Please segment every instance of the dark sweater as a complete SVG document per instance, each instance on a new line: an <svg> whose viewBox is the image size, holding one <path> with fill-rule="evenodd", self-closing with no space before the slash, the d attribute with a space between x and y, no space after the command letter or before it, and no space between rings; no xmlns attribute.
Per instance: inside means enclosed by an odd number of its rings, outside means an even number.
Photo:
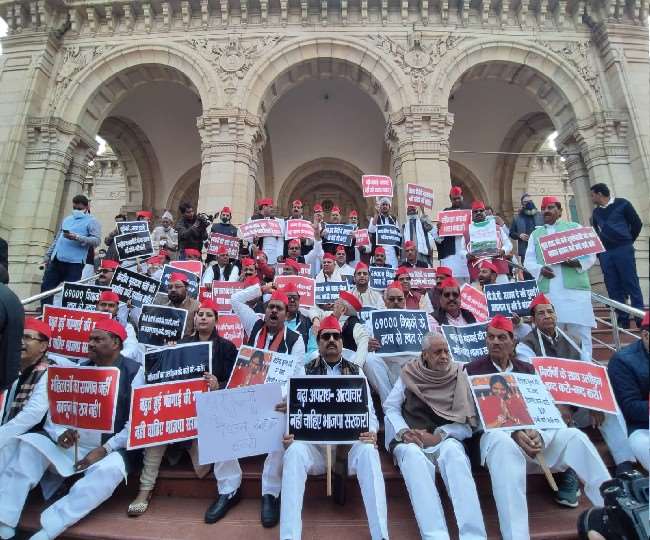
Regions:
<svg viewBox="0 0 650 540"><path fill-rule="evenodd" d="M468 375L485 375L499 372L495 366L489 358L490 357L485 357L465 364L464 367ZM534 374L535 371L532 365L512 357L511 361L513 368L513 372L517 373Z"/></svg>
<svg viewBox="0 0 650 540"><path fill-rule="evenodd" d="M628 200L621 198L615 198L613 202L604 208L600 207L595 208L592 215L592 223L602 242L604 247L608 250L631 244L636 240L642 228L642 223L640 218L632 205Z"/></svg>
<svg viewBox="0 0 650 540"><path fill-rule="evenodd" d="M615 396L625 419L629 434L638 429L648 429L649 425L648 408L648 399L650 388L650 356L640 339L634 343L621 348L610 360L608 366L608 373Z"/></svg>

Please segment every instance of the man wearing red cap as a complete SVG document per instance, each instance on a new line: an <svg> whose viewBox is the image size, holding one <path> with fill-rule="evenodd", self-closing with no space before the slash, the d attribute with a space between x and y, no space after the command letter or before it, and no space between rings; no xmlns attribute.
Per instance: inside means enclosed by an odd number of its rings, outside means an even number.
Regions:
<svg viewBox="0 0 650 540"><path fill-rule="evenodd" d="M136 331L131 323L126 320L127 309L123 311L123 321L119 313L121 305L119 295L112 291L102 291L99 296L96 306L96 311L101 312L110 313L112 318L118 321L126 329L126 338L123 342L122 355L141 364L144 362L144 348L138 343Z"/></svg>
<svg viewBox="0 0 650 540"><path fill-rule="evenodd" d="M30 490L37 485L46 471L56 471L60 476L67 477L83 472L83 476L77 480L64 497L60 498L43 511L40 517L41 530L31 537L40 540L49 540L58 536L110 497L127 475L128 459L125 450L130 430L129 418L132 387L144 384L143 372L137 363L121 355L122 344L126 336L124 328L116 321L108 318L97 322L89 337L88 360L83 365L90 367L116 367L120 372L113 433L101 433L67 428L53 423L48 412L43 429L46 434L34 433L9 440L2 449L3 456L9 456L0 476L0 538L11 538ZM75 463L76 446L80 460Z"/></svg>
<svg viewBox="0 0 650 540"><path fill-rule="evenodd" d="M215 262L206 268L202 277L202 285L211 287L212 281L225 281L234 282L239 280L239 268L235 263L230 261L229 255L226 246L223 245L218 248Z"/></svg>
<svg viewBox="0 0 650 540"><path fill-rule="evenodd" d="M451 269L455 278L463 283L467 282L469 277L469 273L467 265L467 256L466 245L468 240L464 235L439 237L437 233L437 225L431 232L435 241L440 264ZM443 209L443 211L454 210L461 210L467 208L464 204L462 189L457 186L452 187L449 196L452 205Z"/></svg>
<svg viewBox="0 0 650 540"><path fill-rule="evenodd" d="M446 278L440 284L440 300L438 310L433 313L433 316L439 325L465 326L476 322L475 316L468 310L461 307L460 292L460 283L454 278Z"/></svg>
<svg viewBox="0 0 650 540"><path fill-rule="evenodd" d="M562 208L560 201L555 197L548 196L542 199L541 209L544 220L544 226L536 228L530 236L525 259L525 267L537 281L539 291L547 295L555 308L558 325L570 335L579 338L581 345L581 358L586 361L592 361L592 340L591 329L596 326L591 297L591 286L588 271L596 261L595 255L588 255L559 264L545 265L540 244L540 238L548 234L567 231L582 226L578 223L561 220Z"/></svg>
<svg viewBox="0 0 650 540"><path fill-rule="evenodd" d="M136 220L138 221L142 221L146 222L149 227L151 223L153 218L153 213L150 211L145 210L141 210L136 212Z"/></svg>
<svg viewBox="0 0 650 540"><path fill-rule="evenodd" d="M286 256L283 258L285 263L289 258L296 262L310 265L312 277L316 275L320 268L321 258L324 253L320 233L320 226L313 224L314 234L314 241L309 245L303 246L304 239L291 239L286 242Z"/></svg>
<svg viewBox="0 0 650 540"><path fill-rule="evenodd" d="M354 271L354 280L355 288L352 292L353 295L359 299L363 307L369 307L377 309L384 309L385 307L384 301L381 293L369 287L369 283L370 277L369 272L369 268L364 262L358 262Z"/></svg>
<svg viewBox="0 0 650 540"><path fill-rule="evenodd" d="M335 253L335 260L337 268L342 277L349 276L353 276L354 270L351 266L347 264L347 254L346 247L341 245L337 245Z"/></svg>
<svg viewBox="0 0 650 540"><path fill-rule="evenodd" d="M310 318L301 312L300 307L300 292L293 283L288 283L282 290L288 300L286 322L287 328L296 332L302 336L305 346L307 358L317 349L315 330L312 328L313 324Z"/></svg>
<svg viewBox="0 0 650 540"><path fill-rule="evenodd" d="M210 224L208 219L199 219L192 204L186 201L180 203L179 208L180 219L177 222L175 227L178 234L178 239L179 259L185 260L185 249L190 248L195 249L200 251L203 247L203 243L208 239L207 228ZM205 214L200 215L206 218Z"/></svg>
<svg viewBox="0 0 650 540"><path fill-rule="evenodd" d="M483 260L478 266L478 281L479 289L483 292L485 285L495 284L497 281L498 269L492 261L488 260Z"/></svg>
<svg viewBox="0 0 650 540"><path fill-rule="evenodd" d="M330 253L325 253L322 259L322 268L315 278L316 283L327 282L331 281L334 282L341 282L346 279L341 274L336 261L336 257Z"/></svg>
<svg viewBox="0 0 650 540"><path fill-rule="evenodd" d="M312 250L314 243L311 239L303 238L301 239L285 239L283 252L284 257L293 256L294 258L301 257L308 254ZM286 226L286 222L293 219L304 219L303 208L303 204L301 200L297 199L291 203L291 213L285 220L285 228ZM297 240L299 249L297 254L293 250L293 255L290 255L290 242L296 242ZM314 229L320 233L320 226L315 225Z"/></svg>
<svg viewBox="0 0 650 540"><path fill-rule="evenodd" d="M404 292L406 309L419 310L423 310L430 314L433 310L428 296L412 289L411 286L411 276L408 267L399 267L395 274L395 278L402 286Z"/></svg>
<svg viewBox="0 0 650 540"><path fill-rule="evenodd" d="M440 304L440 296L441 292L440 285L445 279L453 277L453 272L449 268L442 266L436 267L435 281L436 279L436 286L428 291L429 300L433 309L432 312L438 311Z"/></svg>
<svg viewBox="0 0 650 540"><path fill-rule="evenodd" d="M186 275L180 272L173 272L170 276L167 288L167 294L168 300L164 305L187 310L187 316L184 335L183 337L191 336L194 332L194 318L199 306L199 302L195 299L189 296L187 289L188 279Z"/></svg>
<svg viewBox="0 0 650 540"><path fill-rule="evenodd" d="M377 432L379 427L368 388L369 431L361 434L358 441L352 445L347 455L347 468L348 474L357 476L368 521L371 538L376 540L389 538L387 522L387 507L384 482L377 447ZM327 461L325 447L294 440L293 435L287 435L284 439L285 448L282 478L282 495L280 529L280 540L293 540L301 538L302 528L301 513L307 474L320 475L326 473ZM343 345L342 330L338 321L334 316L328 316L322 320L318 335L319 356L305 366L305 375L359 375L359 367L348 361L342 356ZM336 452L338 461L340 452ZM344 450L342 446L337 449Z"/></svg>
<svg viewBox="0 0 650 540"><path fill-rule="evenodd" d="M404 258L399 266L407 268L429 268L429 264L425 262L419 258L419 253L417 250L417 246L415 242L410 240L406 240L404 244L403 249Z"/></svg>
<svg viewBox="0 0 650 540"><path fill-rule="evenodd" d="M107 287L110 286L115 270L119 267L119 262L106 258L101 261L98 273L99 274L95 281L95 285Z"/></svg>
<svg viewBox="0 0 650 540"><path fill-rule="evenodd" d="M641 339L620 349L610 360L608 364L608 373L616 399L625 420L629 436L629 443L636 458L646 470L650 472L650 435L648 419L648 398L650 391L650 312L646 312L641 322Z"/></svg>
<svg viewBox="0 0 650 540"><path fill-rule="evenodd" d="M403 227L402 235L404 242L404 249L403 253L405 260L414 265L417 263L417 267L430 267L432 248L435 239L431 233L433 229L433 225L426 215L419 216L417 207L408 205L407 208L407 219ZM412 248L406 245L412 243ZM412 249L413 254L407 253Z"/></svg>
<svg viewBox="0 0 650 540"><path fill-rule="evenodd" d="M386 263L386 249L382 246L375 246L373 254L373 260L370 266L386 267L390 266ZM391 267L394 268L396 267Z"/></svg>
<svg viewBox="0 0 650 540"><path fill-rule="evenodd" d="M387 197L380 197L377 202L377 210L375 216L371 218L368 227L368 231L373 249L377 246L377 225L385 224L395 226L401 234L401 228L398 219L390 213L391 207L391 199ZM400 248L396 246L386 246L385 250L386 258L386 264L397 269Z"/></svg>
<svg viewBox="0 0 650 540"><path fill-rule="evenodd" d="M489 469L494 499L497 507L501 534L505 540L517 540L529 537L528 512L526 496L526 470L537 466L536 456L541 453L550 470L563 471L569 468L573 469L584 484L586 494L594 506L601 506L604 502L599 490L603 482L610 479L609 473L597 451L586 435L576 428L562 428L555 430L542 430L526 429L512 431L489 431L482 434L480 440L481 463ZM497 315L488 323L487 338L488 356L464 365L468 375L487 375L506 372L534 374L533 366L517 359L515 355L515 343L513 323L505 317Z"/></svg>
<svg viewBox="0 0 650 540"><path fill-rule="evenodd" d="M477 279L478 270L475 264L477 257L494 254L489 258L497 269L497 283L508 283L510 275L510 270L507 259L511 257L513 248L509 235L505 225L500 225L502 219L487 215L485 203L477 200L472 203L472 221L469 227L469 245L468 264L471 282Z"/></svg>
<svg viewBox="0 0 650 540"><path fill-rule="evenodd" d="M323 220L323 208L321 204L319 203L315 203L313 209L313 221L316 223L321 223Z"/></svg>
<svg viewBox="0 0 650 540"><path fill-rule="evenodd" d="M284 219L276 218L273 214L273 200L269 198L265 198L257 201L258 212L251 217L249 221L264 219L271 219L277 221L280 227L281 235L276 237L272 237L268 236L254 239L252 243L265 252L268 260L268 264L272 266L276 264L278 257L283 256L284 246L284 238L285 224ZM255 256L255 252L251 251L252 255Z"/></svg>
<svg viewBox="0 0 650 540"><path fill-rule="evenodd" d="M160 225L156 226L153 230L151 235L153 248L155 253L158 253L160 249L166 249L174 253L178 248L178 234L173 225L173 215L167 210L165 210L161 217Z"/></svg>

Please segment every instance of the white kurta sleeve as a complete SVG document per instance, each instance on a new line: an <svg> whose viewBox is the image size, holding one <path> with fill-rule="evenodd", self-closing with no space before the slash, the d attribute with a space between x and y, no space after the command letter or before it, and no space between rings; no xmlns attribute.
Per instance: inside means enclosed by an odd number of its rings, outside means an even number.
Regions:
<svg viewBox="0 0 650 540"><path fill-rule="evenodd" d="M535 242L538 240L532 240L532 239L528 242L527 249L525 255L524 266L533 277L537 280L539 279L540 273L542 266L537 262L537 258L535 250Z"/></svg>
<svg viewBox="0 0 650 540"><path fill-rule="evenodd" d="M368 348L369 336L365 326L360 322L353 327L353 337L358 349L355 354L355 364L361 367L365 364L368 352Z"/></svg>
<svg viewBox="0 0 650 540"><path fill-rule="evenodd" d="M130 431L130 420L128 420L123 427L122 430L106 441L105 445L111 448L113 451L126 448L127 443ZM136 374L131 384L132 387L137 387L145 384L144 372L143 368L141 368Z"/></svg>
<svg viewBox="0 0 650 540"><path fill-rule="evenodd" d="M211 285L214 279L214 273L213 266L215 265L211 265L206 268L206 269L203 274L203 276L201 280L201 284L202 286Z"/></svg>
<svg viewBox="0 0 650 540"><path fill-rule="evenodd" d="M515 350L517 359L524 362L531 363L532 357L537 356L535 352L527 345L522 343L518 343Z"/></svg>
<svg viewBox="0 0 650 540"><path fill-rule="evenodd" d="M239 267L235 265L233 265L228 281L231 282L237 282L239 279Z"/></svg>
<svg viewBox="0 0 650 540"><path fill-rule="evenodd" d="M47 386L47 372L41 376L29 399L20 412L11 420L0 427L0 448L11 438L15 436L24 434L40 422L48 411Z"/></svg>
<svg viewBox="0 0 650 540"><path fill-rule="evenodd" d="M446 437L450 437L460 441L472 437L472 430L470 426L466 424L454 423L450 424L446 424L437 428L435 431L439 431L444 433Z"/></svg>
<svg viewBox="0 0 650 540"><path fill-rule="evenodd" d="M323 254L322 241L315 241L313 249L308 252L305 256L305 262L313 268L316 262L320 260L320 259Z"/></svg>
<svg viewBox="0 0 650 540"><path fill-rule="evenodd" d="M577 258L581 267L576 269L578 273L583 273L588 271L595 263L597 259L595 255L588 255Z"/></svg>
<svg viewBox="0 0 650 540"><path fill-rule="evenodd" d="M368 382L366 378L367 395L368 399L369 421L369 431L371 432L378 433L380 425L378 420L374 409L373 400L371 396L371 390Z"/></svg>
<svg viewBox="0 0 650 540"><path fill-rule="evenodd" d="M243 327L247 335L250 335L254 325L260 317L254 310L249 307L246 303L260 297L262 294L261 287L257 284L236 292L231 295L231 303L233 312L240 318Z"/></svg>
<svg viewBox="0 0 650 540"><path fill-rule="evenodd" d="M389 420L396 433L403 429L409 429L409 427L402 415L401 409L405 398L405 386L401 377L399 377L391 391L382 404L386 418Z"/></svg>
<svg viewBox="0 0 650 540"><path fill-rule="evenodd" d="M131 324L127 322L126 326L127 338L123 344L122 355L143 365L144 353L143 348L138 342L135 330Z"/></svg>

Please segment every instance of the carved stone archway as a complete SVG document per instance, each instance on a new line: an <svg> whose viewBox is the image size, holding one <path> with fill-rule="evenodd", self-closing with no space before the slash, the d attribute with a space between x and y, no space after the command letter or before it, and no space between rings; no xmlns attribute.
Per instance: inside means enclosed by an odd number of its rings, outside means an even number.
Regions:
<svg viewBox="0 0 650 540"><path fill-rule="evenodd" d="M452 186L458 186L462 188L465 203L469 204L475 200L482 200L489 206L491 202L483 185L474 173L468 168L456 161L450 159L449 163Z"/></svg>
<svg viewBox="0 0 650 540"><path fill-rule="evenodd" d="M174 186L167 200L166 208L176 215L178 212L178 207L180 203L186 201L192 203L197 211L205 212L211 214L221 209L198 208L199 200L199 187L201 172L201 165L197 164L181 176Z"/></svg>

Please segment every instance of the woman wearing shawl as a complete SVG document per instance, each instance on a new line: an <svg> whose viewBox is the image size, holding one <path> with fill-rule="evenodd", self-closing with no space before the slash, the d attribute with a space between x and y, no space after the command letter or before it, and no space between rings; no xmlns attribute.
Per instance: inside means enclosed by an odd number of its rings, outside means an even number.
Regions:
<svg viewBox="0 0 650 540"><path fill-rule="evenodd" d="M421 356L404 367L399 378L383 405L386 418L386 441L404 478L423 540L449 538L443 510L435 483L435 469L439 468L453 506L461 540L486 539L484 523L470 464L461 441L472 435L472 428L477 425L477 416L468 381L461 365L452 361L446 341L441 334L428 333L423 338Z"/></svg>

